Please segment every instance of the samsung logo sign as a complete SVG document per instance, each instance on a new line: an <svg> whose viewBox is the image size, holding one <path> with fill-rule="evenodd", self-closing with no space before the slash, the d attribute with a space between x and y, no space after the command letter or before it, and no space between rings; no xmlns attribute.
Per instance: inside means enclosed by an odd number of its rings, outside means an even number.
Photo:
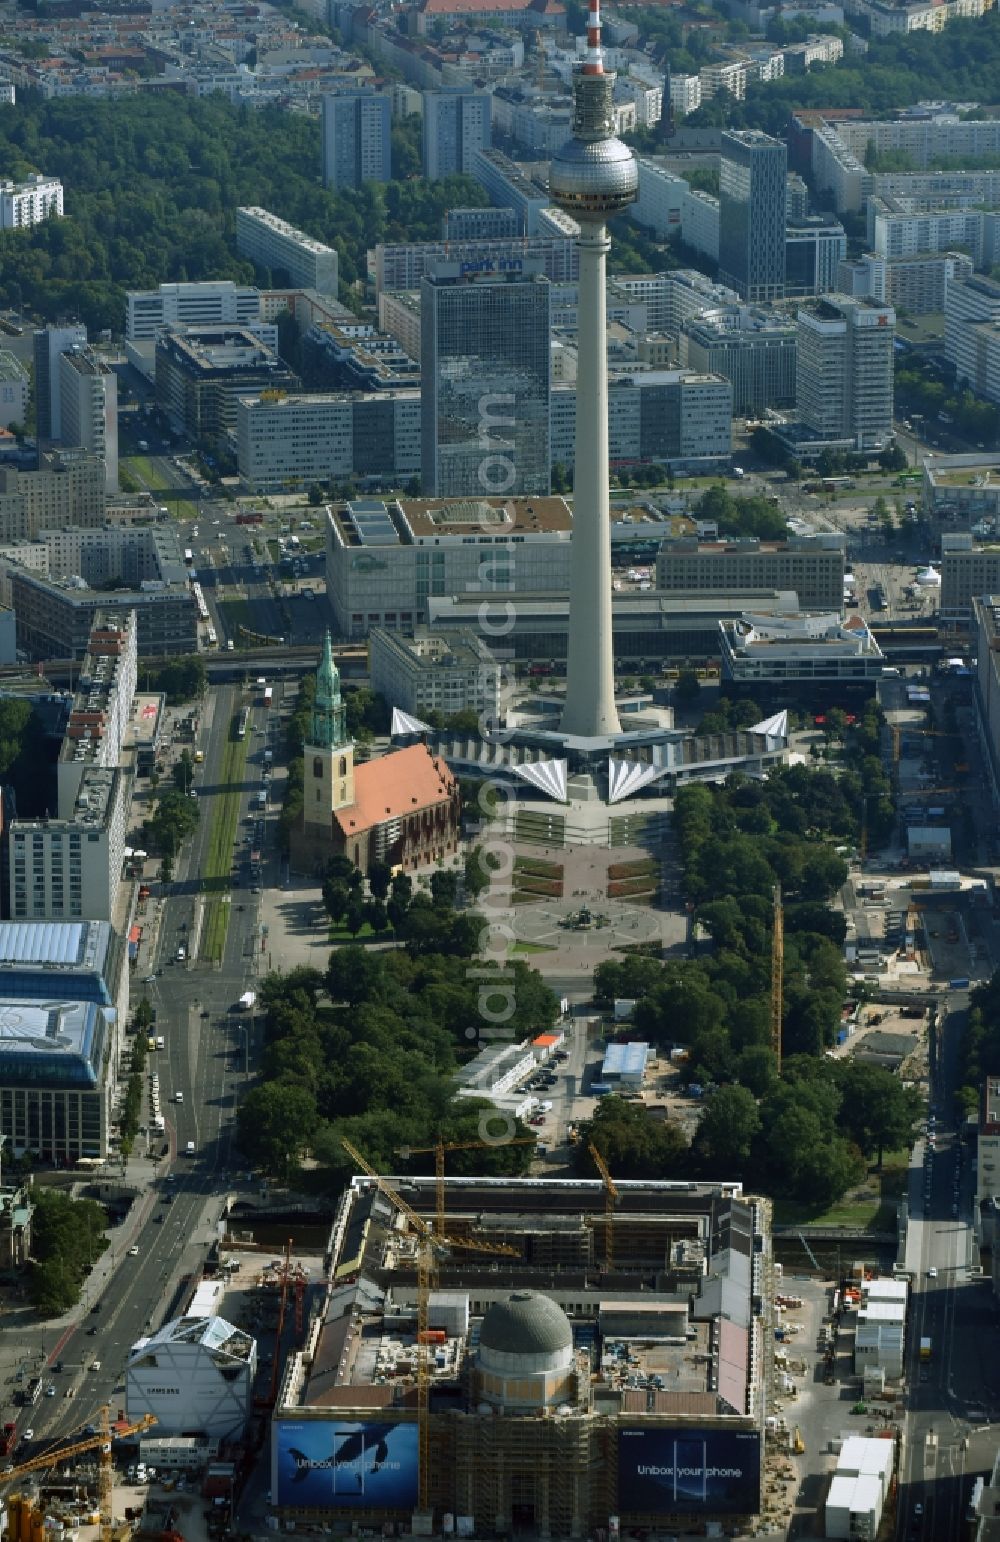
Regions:
<svg viewBox="0 0 1000 1542"><path fill-rule="evenodd" d="M154 1386L145 1388L146 1393L152 1395L180 1395L180 1389L176 1387L158 1387Z"/></svg>

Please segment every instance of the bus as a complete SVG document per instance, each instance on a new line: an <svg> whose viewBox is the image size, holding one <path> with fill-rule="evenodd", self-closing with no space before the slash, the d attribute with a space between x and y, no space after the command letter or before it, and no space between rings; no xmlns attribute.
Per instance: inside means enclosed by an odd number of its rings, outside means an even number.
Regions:
<svg viewBox="0 0 1000 1542"><path fill-rule="evenodd" d="M263 695L263 705L265 710L270 708L273 702L273 688L269 686L265 688Z"/></svg>
<svg viewBox="0 0 1000 1542"><path fill-rule="evenodd" d="M236 734L238 739L242 740L246 738L250 719L250 711L249 707L244 707L240 713L236 721Z"/></svg>
<svg viewBox="0 0 1000 1542"><path fill-rule="evenodd" d="M190 548L184 548L184 562L186 566L190 567L193 565L194 557L193 550Z"/></svg>

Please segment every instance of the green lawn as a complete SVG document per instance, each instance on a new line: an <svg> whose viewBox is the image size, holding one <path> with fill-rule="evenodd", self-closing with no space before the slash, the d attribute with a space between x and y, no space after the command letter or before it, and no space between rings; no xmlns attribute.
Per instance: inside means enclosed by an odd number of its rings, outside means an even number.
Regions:
<svg viewBox="0 0 1000 1542"><path fill-rule="evenodd" d="M231 880L231 872L249 740L228 739L224 753L221 774L221 793L213 805L212 827L207 855L201 878L202 891L208 895L199 952L200 957L207 962L222 962L231 911L229 892Z"/></svg>
<svg viewBox="0 0 1000 1542"><path fill-rule="evenodd" d="M546 953L555 950L552 945L548 945L522 941L515 942L515 943L510 951L516 955L530 955Z"/></svg>
<svg viewBox="0 0 1000 1542"><path fill-rule="evenodd" d="M896 1203L905 1190L908 1159L906 1151L885 1154L883 1170L879 1172L873 1167L869 1169L867 1180L855 1190L850 1191L825 1211L805 1202L779 1199L774 1204L774 1225L817 1224L862 1228L872 1232L894 1230L896 1223Z"/></svg>
<svg viewBox="0 0 1000 1542"><path fill-rule="evenodd" d="M252 630L251 626L252 614L248 601L237 598L217 600L217 607L227 635L238 641L238 629L242 626Z"/></svg>
<svg viewBox="0 0 1000 1542"><path fill-rule="evenodd" d="M173 486L166 482L161 472L149 457L142 455L124 457L119 464L131 481L148 490L179 518L198 519L197 503L191 501L186 488Z"/></svg>

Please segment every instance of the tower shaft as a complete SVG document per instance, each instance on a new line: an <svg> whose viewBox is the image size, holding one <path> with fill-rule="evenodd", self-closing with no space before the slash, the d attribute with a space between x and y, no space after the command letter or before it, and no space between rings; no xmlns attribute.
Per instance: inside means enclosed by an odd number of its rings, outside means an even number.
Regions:
<svg viewBox="0 0 1000 1542"><path fill-rule="evenodd" d="M579 308L573 536L572 540L566 696L561 731L578 737L596 738L621 732L614 696L608 433L608 388L606 314L606 259L611 244L605 223L582 222L579 240Z"/></svg>

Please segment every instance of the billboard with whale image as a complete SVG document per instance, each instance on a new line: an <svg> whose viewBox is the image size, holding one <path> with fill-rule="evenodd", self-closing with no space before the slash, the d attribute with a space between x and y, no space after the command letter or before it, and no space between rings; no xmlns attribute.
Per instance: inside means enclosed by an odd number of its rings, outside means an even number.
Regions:
<svg viewBox="0 0 1000 1542"><path fill-rule="evenodd" d="M412 1509L418 1499L418 1433L415 1423L387 1422L357 1422L330 1417L312 1420L278 1420L273 1428L273 1500L278 1507Z"/></svg>

